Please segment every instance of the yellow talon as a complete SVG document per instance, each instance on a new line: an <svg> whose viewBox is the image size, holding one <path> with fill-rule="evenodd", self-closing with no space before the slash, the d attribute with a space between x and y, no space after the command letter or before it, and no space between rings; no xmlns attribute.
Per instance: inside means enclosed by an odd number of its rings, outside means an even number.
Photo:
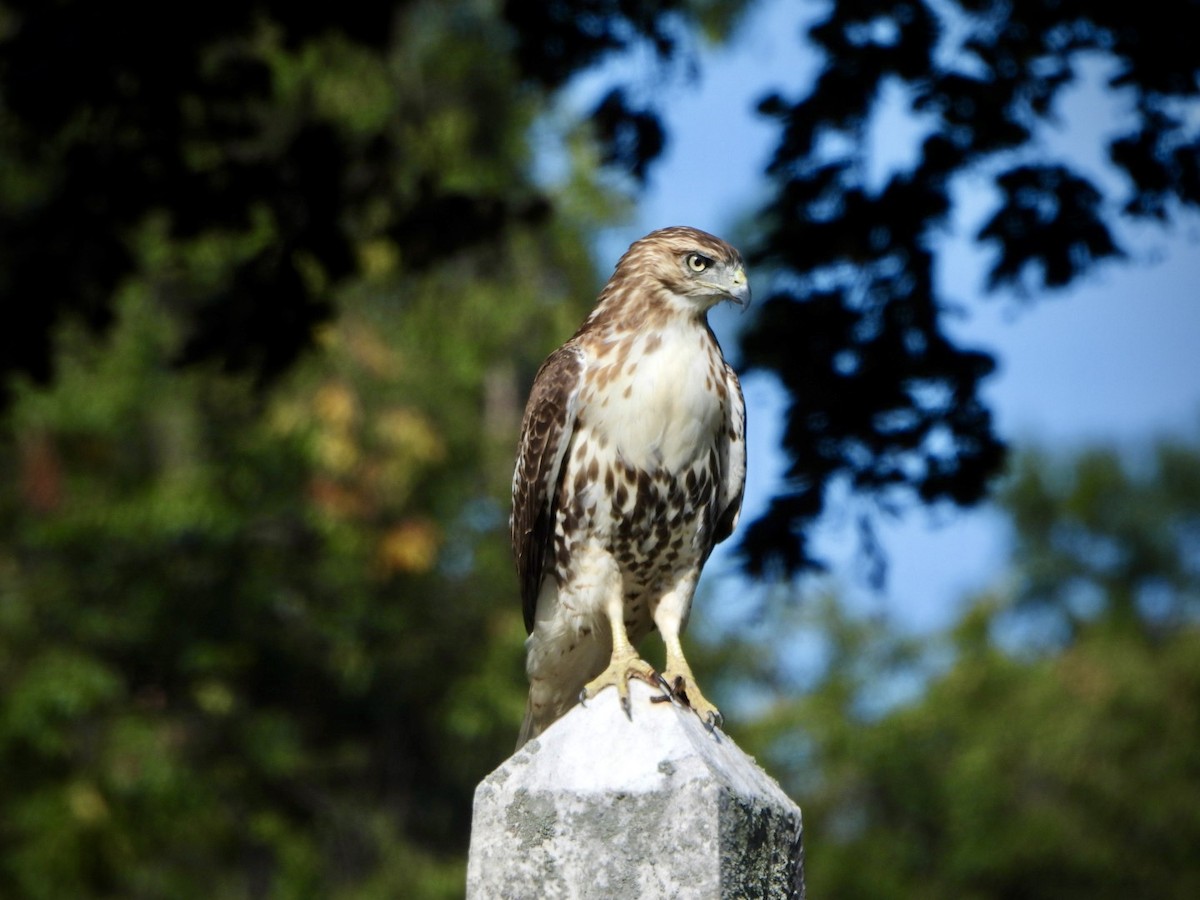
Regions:
<svg viewBox="0 0 1200 900"><path fill-rule="evenodd" d="M668 670L663 676L669 687L670 695L686 705L694 711L710 731L715 728L719 728L723 723L723 717L715 705L709 701L703 696L690 672L686 674L674 674Z"/></svg>
<svg viewBox="0 0 1200 900"><path fill-rule="evenodd" d="M629 698L628 678L637 677L652 685L659 685L661 678L650 664L642 659L630 648L628 652L623 654L614 653L609 665L603 672L584 687L580 696L580 702L593 698L606 687L616 686L622 708L628 717L631 717L631 706Z"/></svg>

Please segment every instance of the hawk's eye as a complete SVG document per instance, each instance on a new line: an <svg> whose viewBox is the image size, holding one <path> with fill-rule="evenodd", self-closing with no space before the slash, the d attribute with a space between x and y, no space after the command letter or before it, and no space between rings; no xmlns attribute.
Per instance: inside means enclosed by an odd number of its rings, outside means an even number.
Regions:
<svg viewBox="0 0 1200 900"><path fill-rule="evenodd" d="M702 272L712 265L713 260L697 253L690 253L687 258L687 264L692 271L697 272Z"/></svg>

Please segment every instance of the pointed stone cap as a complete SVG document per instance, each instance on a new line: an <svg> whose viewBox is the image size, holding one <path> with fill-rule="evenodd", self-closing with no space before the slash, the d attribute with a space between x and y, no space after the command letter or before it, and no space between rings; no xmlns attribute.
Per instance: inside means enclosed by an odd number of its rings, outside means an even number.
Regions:
<svg viewBox="0 0 1200 900"><path fill-rule="evenodd" d="M606 689L584 707L577 707L484 779L476 789L466 893L470 900L504 898L804 898L801 811L757 764L720 731L709 732L691 710L650 700L660 694L636 679L630 683L632 718L625 717L614 689Z"/></svg>

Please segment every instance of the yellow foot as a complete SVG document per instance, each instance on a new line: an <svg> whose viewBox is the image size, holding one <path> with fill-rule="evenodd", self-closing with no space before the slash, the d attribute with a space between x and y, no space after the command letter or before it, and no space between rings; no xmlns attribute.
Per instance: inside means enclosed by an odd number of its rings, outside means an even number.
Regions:
<svg viewBox="0 0 1200 900"><path fill-rule="evenodd" d="M671 697L683 703L692 709L710 731L722 726L723 718L718 709L702 695L690 672L678 673L667 671L661 676L667 685Z"/></svg>
<svg viewBox="0 0 1200 900"><path fill-rule="evenodd" d="M614 655L605 671L586 685L580 695L580 703L595 697L600 691L609 686L616 686L622 708L627 716L631 718L631 707L629 698L628 681L629 677L636 677L654 686L661 686L663 681L653 667L631 651L629 654L620 656Z"/></svg>

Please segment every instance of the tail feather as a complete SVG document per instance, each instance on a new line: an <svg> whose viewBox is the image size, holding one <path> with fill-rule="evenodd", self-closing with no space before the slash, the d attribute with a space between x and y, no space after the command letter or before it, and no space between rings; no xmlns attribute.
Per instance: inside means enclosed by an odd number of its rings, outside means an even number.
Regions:
<svg viewBox="0 0 1200 900"><path fill-rule="evenodd" d="M584 687L604 670L611 653L611 647L603 637L584 641L576 636L575 641L546 639L536 629L527 642L528 653L527 670L530 677L530 690L523 722L517 742L517 749L543 732L575 706Z"/></svg>
<svg viewBox="0 0 1200 900"><path fill-rule="evenodd" d="M528 741L537 736L543 730L535 722L533 713L532 698L527 700L526 709L523 721L516 744L515 750L520 750Z"/></svg>
<svg viewBox="0 0 1200 900"><path fill-rule="evenodd" d="M543 682L535 681L531 686L524 717L516 745L516 750L520 749L525 743L537 737L553 724L575 705L578 700L579 690L551 690L549 696L545 696L546 687ZM539 702L535 704L535 692L538 692Z"/></svg>

